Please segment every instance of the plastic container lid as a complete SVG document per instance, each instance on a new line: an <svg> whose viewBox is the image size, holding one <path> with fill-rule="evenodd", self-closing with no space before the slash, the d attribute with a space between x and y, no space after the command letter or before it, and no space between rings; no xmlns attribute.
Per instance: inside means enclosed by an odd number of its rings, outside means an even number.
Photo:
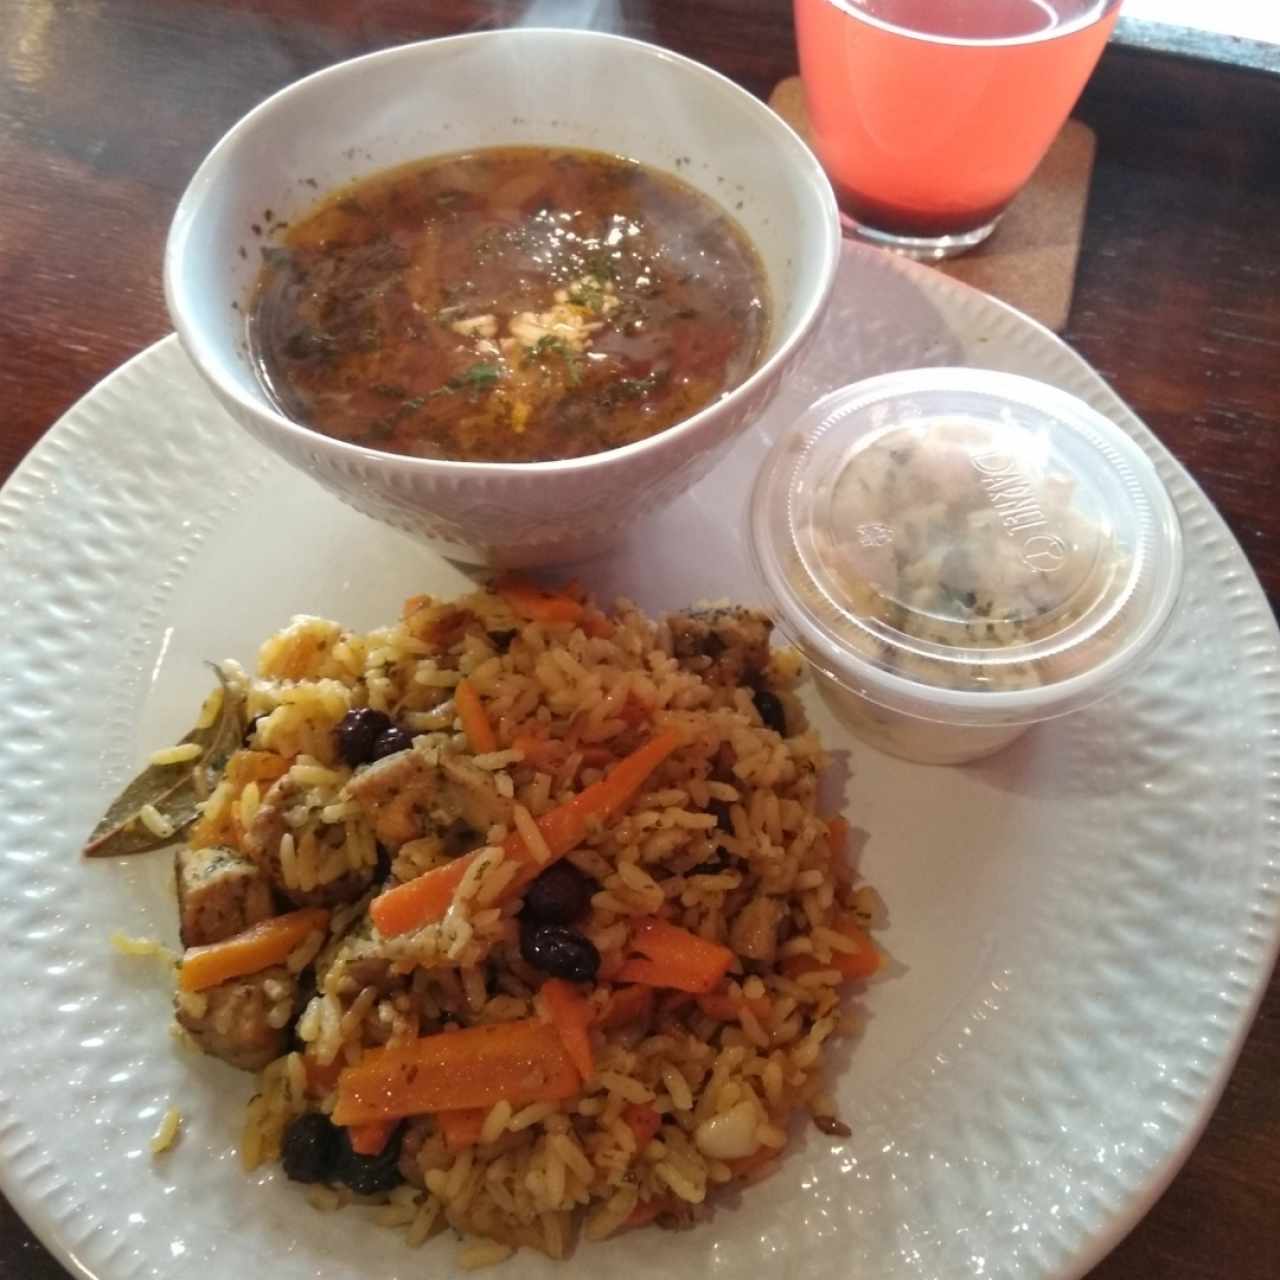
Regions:
<svg viewBox="0 0 1280 1280"><path fill-rule="evenodd" d="M1104 416L1065 392L1020 376L985 370L937 368L886 374L840 389L814 404L775 445L759 473L752 499L752 541L757 569L774 602L780 628L818 668L841 685L893 710L954 724L1021 723L1063 714L1104 696L1153 650L1168 621L1181 583L1182 547L1176 511L1152 464L1134 441Z"/></svg>

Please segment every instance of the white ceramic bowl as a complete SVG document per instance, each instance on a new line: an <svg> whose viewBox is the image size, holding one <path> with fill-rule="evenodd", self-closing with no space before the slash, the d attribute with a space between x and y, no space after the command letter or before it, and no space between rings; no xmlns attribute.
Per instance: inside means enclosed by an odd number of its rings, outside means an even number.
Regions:
<svg viewBox="0 0 1280 1280"><path fill-rule="evenodd" d="M165 253L165 290L171 317L188 353L228 412L256 438L360 511L425 539L449 557L469 562L520 566L571 560L601 551L705 474L739 431L762 412L813 330L829 295L839 255L839 225L831 187L808 147L766 106L719 74L671 52L625 38L584 31L521 29L479 33L409 45L345 62L301 80L259 105L225 136L201 165L178 206ZM258 382L245 342L244 311L258 267L265 219L290 220L326 192L356 177L422 157L502 144L571 145L620 154L683 178L734 214L760 253L772 296L772 327L764 361L743 384L696 415L654 437L604 453L558 463L465 463L384 454L314 433L279 414Z"/></svg>

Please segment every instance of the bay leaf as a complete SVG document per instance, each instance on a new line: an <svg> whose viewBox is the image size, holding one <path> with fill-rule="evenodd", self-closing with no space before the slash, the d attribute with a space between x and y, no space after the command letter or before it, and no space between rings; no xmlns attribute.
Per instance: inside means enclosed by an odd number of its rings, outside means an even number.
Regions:
<svg viewBox="0 0 1280 1280"><path fill-rule="evenodd" d="M220 711L209 727L193 729L180 742L200 745L202 754L190 761L167 765L149 765L123 789L95 827L84 848L85 855L93 857L119 856L156 850L173 844L198 815L198 805L211 793L233 752L239 747L246 728L245 700L215 664L210 664L224 692ZM139 817L141 809L150 803L173 827L173 835L160 838L148 830Z"/></svg>

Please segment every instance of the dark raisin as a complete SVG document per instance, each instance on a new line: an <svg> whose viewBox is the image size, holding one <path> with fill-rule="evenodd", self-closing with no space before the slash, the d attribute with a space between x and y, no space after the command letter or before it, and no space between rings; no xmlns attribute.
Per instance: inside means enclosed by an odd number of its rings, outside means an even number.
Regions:
<svg viewBox="0 0 1280 1280"><path fill-rule="evenodd" d="M549 975L577 982L587 982L595 979L600 963L600 954L588 938L565 926L540 924L526 920L521 925L520 942L522 956L531 966Z"/></svg>
<svg viewBox="0 0 1280 1280"><path fill-rule="evenodd" d="M290 1179L305 1183L324 1182L333 1175L341 1154L341 1142L339 1132L326 1116L317 1112L307 1112L290 1121L284 1132L282 1144L282 1162L285 1173Z"/></svg>
<svg viewBox="0 0 1280 1280"><path fill-rule="evenodd" d="M785 710L781 699L774 693L766 689L759 689L753 693L753 703L764 725L785 737L787 732Z"/></svg>
<svg viewBox="0 0 1280 1280"><path fill-rule="evenodd" d="M489 631L488 638L499 653L506 653L518 633L515 629Z"/></svg>
<svg viewBox="0 0 1280 1280"><path fill-rule="evenodd" d="M827 1136L845 1138L852 1136L852 1131L848 1125L831 1116L815 1115L813 1119L816 1127Z"/></svg>
<svg viewBox="0 0 1280 1280"><path fill-rule="evenodd" d="M390 1191L404 1180L398 1166L404 1130L402 1125L394 1131L381 1152L374 1156L364 1156L352 1151L345 1129L341 1130L335 1179L358 1195L374 1195Z"/></svg>
<svg viewBox="0 0 1280 1280"><path fill-rule="evenodd" d="M715 815L717 829L727 832L732 833L733 827L731 816L731 807L727 802L719 800L711 800L707 806L707 811Z"/></svg>
<svg viewBox="0 0 1280 1280"><path fill-rule="evenodd" d="M411 748L413 741L412 736L406 731L396 726L392 725L379 733L373 744L370 757L370 761L376 761L388 756Z"/></svg>
<svg viewBox="0 0 1280 1280"><path fill-rule="evenodd" d="M373 759L374 746L381 734L391 727L391 720L385 713L369 708L357 708L345 714L335 730L337 749L342 759L353 768Z"/></svg>
<svg viewBox="0 0 1280 1280"><path fill-rule="evenodd" d="M248 722L241 739L241 746L247 748L250 744L254 736L258 724L265 716L259 715L254 717Z"/></svg>
<svg viewBox="0 0 1280 1280"><path fill-rule="evenodd" d="M581 917L588 909L591 896L596 890L596 883L568 862L561 861L554 864L538 876L525 891L523 913L526 918L540 924L569 924Z"/></svg>

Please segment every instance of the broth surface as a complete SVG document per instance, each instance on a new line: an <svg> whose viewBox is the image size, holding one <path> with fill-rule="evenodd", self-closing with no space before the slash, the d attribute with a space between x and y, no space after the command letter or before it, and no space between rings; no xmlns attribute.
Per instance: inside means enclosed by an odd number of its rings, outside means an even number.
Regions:
<svg viewBox="0 0 1280 1280"><path fill-rule="evenodd" d="M458 460L538 461L569 458L608 450L656 434L695 413L743 381L760 360L767 336L766 283L756 252L731 218L707 198L674 178L617 157L577 150L509 146L432 159L375 175L337 191L288 229L279 247L266 249L249 320L250 342L261 378L287 416L325 434L394 453Z"/></svg>

